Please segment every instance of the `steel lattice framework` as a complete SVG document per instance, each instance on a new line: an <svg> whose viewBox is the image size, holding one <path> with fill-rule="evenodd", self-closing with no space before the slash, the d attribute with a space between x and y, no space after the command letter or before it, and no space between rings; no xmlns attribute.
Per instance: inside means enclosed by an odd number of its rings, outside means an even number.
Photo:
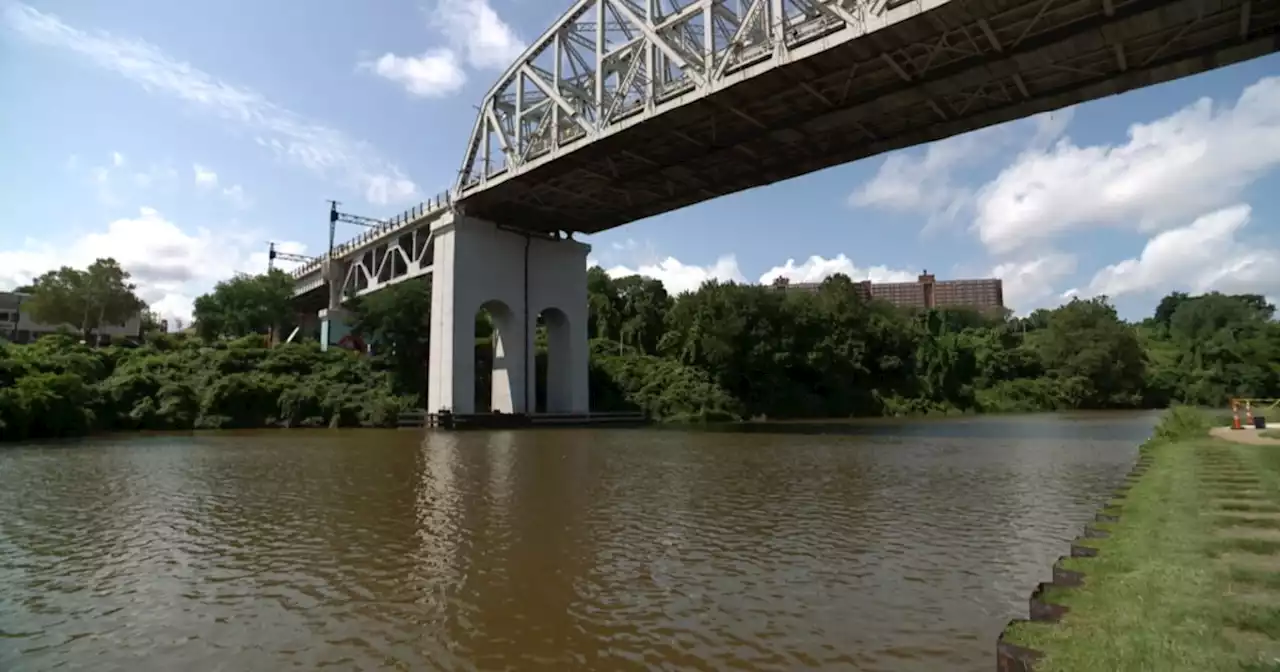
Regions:
<svg viewBox="0 0 1280 672"><path fill-rule="evenodd" d="M661 104L731 83L741 68L784 55L787 44L807 41L843 30L866 31L869 13L920 0L645 0L580 0L497 81L482 103L462 168L458 186L460 193L581 141L588 141L623 122Z"/></svg>
<svg viewBox="0 0 1280 672"><path fill-rule="evenodd" d="M437 217L457 213L537 232L570 231L593 233L710 199L852 161L1201 72L1280 51L1280 3L1273 0L579 0L505 71L481 102L454 190L390 219L332 250L332 261L341 265L343 294L367 292L430 271L430 224ZM294 270L298 295L313 298L330 279L322 258Z"/></svg>
<svg viewBox="0 0 1280 672"><path fill-rule="evenodd" d="M579 0L505 71L483 99L466 148L454 194L465 214L540 231L568 230L592 233L717 197L870 156L1216 68L1280 50L1280 2L1254 0Z"/></svg>

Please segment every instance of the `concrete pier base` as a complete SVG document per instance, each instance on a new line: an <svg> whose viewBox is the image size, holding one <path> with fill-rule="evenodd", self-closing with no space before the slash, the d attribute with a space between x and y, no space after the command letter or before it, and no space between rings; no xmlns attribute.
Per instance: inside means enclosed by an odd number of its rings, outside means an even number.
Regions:
<svg viewBox="0 0 1280 672"><path fill-rule="evenodd" d="M536 411L536 360L533 340L540 315L547 331L547 412L584 413L588 411L588 364L586 258L591 246L575 241L528 234L481 220L453 213L432 224L434 251L428 397L428 413L475 414L475 316L483 308L494 321L492 389L489 411L505 413L530 413Z"/></svg>
<svg viewBox="0 0 1280 672"><path fill-rule="evenodd" d="M351 333L351 317L350 312L342 308L324 309L319 312L320 345L322 350L327 350L332 347L343 347L342 339Z"/></svg>

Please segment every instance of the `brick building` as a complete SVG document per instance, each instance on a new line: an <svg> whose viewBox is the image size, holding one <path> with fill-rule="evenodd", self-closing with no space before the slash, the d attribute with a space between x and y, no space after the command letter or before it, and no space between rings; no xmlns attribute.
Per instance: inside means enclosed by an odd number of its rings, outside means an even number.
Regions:
<svg viewBox="0 0 1280 672"><path fill-rule="evenodd" d="M1002 280L997 278L950 280L937 281L935 276L925 271L913 282L889 283L874 283L869 280L855 283L858 292L865 299L880 299L899 306L920 308L965 307L983 310L1004 308ZM773 286L789 291L816 291L822 283L790 283L781 278Z"/></svg>

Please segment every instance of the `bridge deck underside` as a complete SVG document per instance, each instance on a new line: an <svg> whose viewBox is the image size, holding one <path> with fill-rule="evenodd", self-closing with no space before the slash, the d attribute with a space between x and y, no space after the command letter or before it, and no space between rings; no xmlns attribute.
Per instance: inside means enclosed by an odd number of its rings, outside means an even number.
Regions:
<svg viewBox="0 0 1280 672"><path fill-rule="evenodd" d="M727 194L768 184L843 163L1231 64L1277 51L1280 46L1280 2L1236 0L955 0L937 9L765 73L578 148L550 162L464 197L467 214L531 229L596 232Z"/></svg>

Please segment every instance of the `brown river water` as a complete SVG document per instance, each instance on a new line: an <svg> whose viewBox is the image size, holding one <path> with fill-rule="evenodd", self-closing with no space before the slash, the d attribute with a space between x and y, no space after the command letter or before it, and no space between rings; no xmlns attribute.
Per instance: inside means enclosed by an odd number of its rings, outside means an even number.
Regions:
<svg viewBox="0 0 1280 672"><path fill-rule="evenodd" d="M1126 473L1156 417L1146 413L1001 417L830 425L783 424L724 431L586 429L427 434L417 431L309 431L123 436L0 449L0 670L370 670L991 670L996 637L1009 618L1026 614L1026 597Z"/></svg>

